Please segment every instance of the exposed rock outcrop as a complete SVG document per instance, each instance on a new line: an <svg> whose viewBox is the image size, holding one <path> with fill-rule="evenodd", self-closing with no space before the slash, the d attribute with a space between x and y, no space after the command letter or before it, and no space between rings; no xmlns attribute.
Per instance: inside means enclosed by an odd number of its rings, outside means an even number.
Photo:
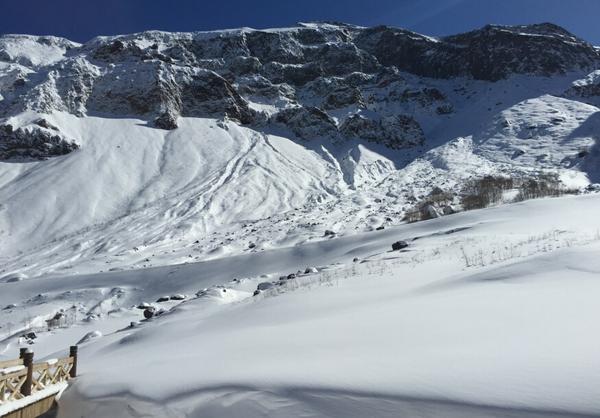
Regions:
<svg viewBox="0 0 600 418"><path fill-rule="evenodd" d="M361 114L357 114L347 119L340 129L341 134L346 137L362 139L383 144L391 148L403 148L413 146L420 145L424 142L425 138L424 134L419 124L412 117L405 115L401 115L379 118L374 118Z"/></svg>
<svg viewBox="0 0 600 418"><path fill-rule="evenodd" d="M73 140L66 139L62 134L56 132L52 132L52 128L43 128L37 125L32 125L15 129L9 124L2 124L0 127L0 161L4 161L14 159L44 159L49 157L67 154L79 148Z"/></svg>
<svg viewBox="0 0 600 418"><path fill-rule="evenodd" d="M273 122L283 125L287 127L300 138L307 139L334 135L338 132L335 122L327 113L320 109L315 107L295 107L293 108L285 109L277 113L273 118Z"/></svg>
<svg viewBox="0 0 600 418"><path fill-rule="evenodd" d="M305 139L324 136L360 138L398 148L420 144L425 140L417 117L404 116L418 109L435 118L454 112L454 104L431 79L458 77L495 81L517 74L552 75L580 69L595 69L600 63L600 55L597 49L558 26L547 24L524 26L489 26L463 34L436 39L401 29L384 26L366 28L337 23L317 23L279 30L264 31L247 29L204 33L172 33L152 31L128 35L95 38L82 46L61 38L18 35L0 35L0 60L5 64L0 71L0 117L8 118L24 111L43 113L66 112L79 116L92 115L141 118L160 129L176 129L179 116L225 118L262 128L265 124L276 124ZM13 138L0 145L5 150L30 143L34 148L18 153L45 156L73 148L69 140L45 139L49 132L25 134L33 139L29 142ZM595 104L600 90L597 81L589 80L574 86L567 94ZM358 110L366 111L365 115L348 117Z"/></svg>

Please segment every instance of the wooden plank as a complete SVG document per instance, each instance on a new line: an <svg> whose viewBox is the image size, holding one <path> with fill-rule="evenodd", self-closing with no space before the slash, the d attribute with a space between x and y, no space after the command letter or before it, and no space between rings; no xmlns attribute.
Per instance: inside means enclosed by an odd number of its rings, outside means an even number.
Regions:
<svg viewBox="0 0 600 418"><path fill-rule="evenodd" d="M19 376L12 376L8 379L3 381L1 386L3 391L0 394L0 404L19 399L24 398L20 391L21 388L26 379L26 375Z"/></svg>
<svg viewBox="0 0 600 418"><path fill-rule="evenodd" d="M14 359L12 360L0 361L0 369L1 369L18 366L23 365L23 359Z"/></svg>
<svg viewBox="0 0 600 418"><path fill-rule="evenodd" d="M26 406L18 410L4 416L1 418L36 418L42 415L51 410L55 403L55 396L57 395L53 395Z"/></svg>
<svg viewBox="0 0 600 418"><path fill-rule="evenodd" d="M49 367L48 363L38 363L33 365L33 369L34 373L36 371L42 370L50 368Z"/></svg>
<svg viewBox="0 0 600 418"><path fill-rule="evenodd" d="M19 399L23 399L25 395L41 390L51 384L65 382L69 380L71 371L76 365L76 357L72 355L68 357L60 359L51 363L45 362L33 364L33 353L27 352L23 358L0 362L0 369L8 368L18 366L26 366L26 368L3 375L0 374L0 404ZM55 394L38 401L34 402L29 405L0 418L36 418L50 410L55 403ZM76 353L76 349L71 348L71 353ZM29 386L29 390L23 391L23 388L27 389Z"/></svg>
<svg viewBox="0 0 600 418"><path fill-rule="evenodd" d="M72 364L74 360L72 357L65 357L67 358L60 359L55 363L52 365L50 366L57 366L67 364Z"/></svg>
<svg viewBox="0 0 600 418"><path fill-rule="evenodd" d="M22 376L27 375L27 369L22 369L24 370L21 370L4 375L0 375L0 381L5 381L9 380Z"/></svg>

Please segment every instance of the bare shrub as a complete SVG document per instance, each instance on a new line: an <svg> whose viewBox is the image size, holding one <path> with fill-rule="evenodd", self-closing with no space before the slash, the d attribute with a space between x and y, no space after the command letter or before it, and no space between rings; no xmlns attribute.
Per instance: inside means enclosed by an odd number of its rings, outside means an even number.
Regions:
<svg viewBox="0 0 600 418"><path fill-rule="evenodd" d="M408 223L412 223L417 222L423 220L421 214L421 213L418 207L413 207L405 212L405 214L403 220Z"/></svg>
<svg viewBox="0 0 600 418"><path fill-rule="evenodd" d="M492 204L499 202L502 198L504 191L514 188L514 180L508 177L496 176L485 176L485 177L469 181L465 186L461 194L461 204L465 210L470 210L484 208Z"/></svg>
<svg viewBox="0 0 600 418"><path fill-rule="evenodd" d="M432 216L432 206L436 210L452 203L454 199L452 192L445 191L438 187L434 187L430 194L411 208L405 212L404 221L410 223L431 219L437 216Z"/></svg>
<svg viewBox="0 0 600 418"><path fill-rule="evenodd" d="M516 202L544 197L557 197L563 195L568 191L573 192L572 190L568 190L564 187L556 174L545 174L539 176L536 178L531 178L523 180L519 186L519 192L514 200Z"/></svg>

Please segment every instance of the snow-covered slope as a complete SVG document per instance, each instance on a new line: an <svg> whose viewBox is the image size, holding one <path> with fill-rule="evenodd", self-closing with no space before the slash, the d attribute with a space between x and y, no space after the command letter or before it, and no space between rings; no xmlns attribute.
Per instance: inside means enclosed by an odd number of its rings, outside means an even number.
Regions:
<svg viewBox="0 0 600 418"><path fill-rule="evenodd" d="M309 415L318 417L409 416L440 417L589 417L600 414L597 392L600 370L595 319L598 315L599 234L598 195L531 201L331 240L200 263L127 272L40 278L0 284L0 305L16 304L1 315L3 329L41 321L45 315L62 308L73 318L70 328L39 332L32 347L39 358L59 355L67 345L81 340L80 377L60 401L59 417L157 416L188 417L283 417ZM133 306L178 293L188 294L186 300L152 304L169 312L130 327L129 323L142 317ZM18 332L3 341L5 357L16 356ZM404 239L410 244L404 252L390 252L392 242ZM269 289L252 296L259 283L276 283ZM300 269L295 278L286 277Z"/></svg>
<svg viewBox="0 0 600 418"><path fill-rule="evenodd" d="M548 24L519 27L490 26L466 34L437 39L390 27L362 28L349 25L325 23L262 31L246 29L205 33L148 32L114 37L100 37L81 45L57 38L14 35L0 37L0 279L18 273L33 277L49 273L83 273L181 263L287 246L324 239L326 230L342 235L401 223L407 210L437 187L456 195L467 179L491 173L523 178L545 172L558 173L568 186L578 188L598 180L595 72L599 57L595 48L558 27Z"/></svg>
<svg viewBox="0 0 600 418"><path fill-rule="evenodd" d="M594 191L600 181L599 50L555 25L488 26L476 31L438 39L395 28L321 23L261 31L247 29L201 33L150 32L94 39L82 45L58 38L8 34L0 38L0 358L16 356L19 347L32 346L38 358L57 355L73 342L81 345L81 376L61 401L60 417L154 416L159 417L362 417L366 416L485 417L600 416L597 316L600 232L599 194L532 201L458 214L408 225L404 217L433 195L444 195L444 215L460 207L460 192L475 179L492 174L522 181L552 174L575 191ZM404 251L389 251L399 239L409 244ZM45 320L56 317L62 326L48 330ZM507 201L517 190L504 190L499 201Z"/></svg>

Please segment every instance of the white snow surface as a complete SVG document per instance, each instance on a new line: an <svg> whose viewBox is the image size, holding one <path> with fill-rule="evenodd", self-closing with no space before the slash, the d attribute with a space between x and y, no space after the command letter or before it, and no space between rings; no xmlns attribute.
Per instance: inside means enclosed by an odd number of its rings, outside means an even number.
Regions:
<svg viewBox="0 0 600 418"><path fill-rule="evenodd" d="M600 290L600 219L597 215L600 194L530 201L295 246L176 266L88 275L38 277L12 283L0 283L0 304L16 303L18 307L0 315L4 330L9 318L15 325L28 316L48 314L75 304L79 318L68 328L39 333L33 348L37 358L61 357L65 348L93 329L104 335L80 346L79 377L60 400L59 417L155 416L160 417L278 417L301 416L327 417L402 416L445 417L579 417L600 415L600 401L597 395L600 378L597 295ZM144 301L167 312L146 322L135 306ZM15 357L20 346L16 337L5 337L3 357ZM186 300L152 304L160 295L195 294ZM252 297L258 283L267 281L283 283ZM404 252L390 252L391 244L400 239L410 242ZM300 269L295 279L278 278Z"/></svg>
<svg viewBox="0 0 600 418"><path fill-rule="evenodd" d="M489 173L516 177L557 172L567 186L577 189L600 180L597 164L598 107L559 96L582 74L571 74L563 77L543 78L520 76L492 83L469 80L429 80L451 98L457 109L442 122L434 123L428 110L412 109L426 130L427 144L411 149L391 150L377 144L347 140L338 144L328 139L300 141L289 132L265 133L220 119L180 118L178 130L168 131L150 128L145 120L94 116L79 117L59 112L42 116L69 138L76 138L82 148L68 155L38 162L0 162L0 282L17 273L30 278L47 274L79 274L191 262L294 245L324 239L325 229L344 235L402 223L404 213L436 187L457 193L467 179ZM28 126L41 115L29 110L6 120L15 127ZM580 158L581 151L590 155Z"/></svg>
<svg viewBox="0 0 600 418"><path fill-rule="evenodd" d="M68 48L80 46L80 44L62 38L51 36L11 35L3 35L0 39L0 52L3 56L3 60L7 59L11 61L22 65L35 67L51 65L62 60L64 57Z"/></svg>
<svg viewBox="0 0 600 418"><path fill-rule="evenodd" d="M465 79L431 80L403 74L405 86L438 88L453 106L452 114L437 115L435 108L414 102L375 102L360 112L413 115L424 129L425 145L396 151L374 143L320 138L305 142L284 128L275 132L210 118L179 118L176 130L154 129L147 121L117 114L65 113L52 70L47 81L25 99L24 109L40 98L51 104L47 114L20 109L2 122L29 130L41 118L81 146L76 152L42 161L0 161L0 359L16 358L19 347L30 347L38 360L65 357L68 345L80 343L80 376L60 401L59 417L342 417L600 417L600 339L597 328L600 263L600 194L540 200L463 213L412 225L403 224L404 213L438 187L456 194L468 179L488 174L516 177L555 173L572 189L600 182L598 139L600 109L574 94L572 88L596 85L598 74L575 73L552 77L515 76L493 83ZM0 41L0 100L11 99L16 81L66 62L71 48L79 46L59 38L6 35ZM250 97L250 107L271 114L292 104L283 99L272 101ZM360 109L351 106L332 111L338 124ZM406 240L410 245L404 252L390 252L392 242ZM64 323L49 330L46 321L61 312ZM386 96L385 87L364 93ZM155 317L144 320L143 311L154 309ZM82 61L86 73L97 69ZM193 36L219 36L217 32Z"/></svg>

